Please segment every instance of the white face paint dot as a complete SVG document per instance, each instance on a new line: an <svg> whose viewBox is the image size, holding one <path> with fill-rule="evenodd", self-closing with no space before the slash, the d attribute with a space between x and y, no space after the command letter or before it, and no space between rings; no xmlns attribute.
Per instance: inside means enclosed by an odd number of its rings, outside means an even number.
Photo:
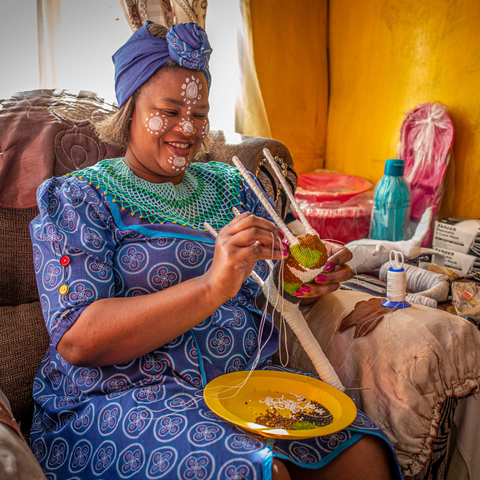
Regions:
<svg viewBox="0 0 480 480"><path fill-rule="evenodd" d="M163 120L159 117L154 117L150 119L149 124L150 129L155 130L159 130L162 128L163 124Z"/></svg>
<svg viewBox="0 0 480 480"><path fill-rule="evenodd" d="M190 121L186 120L183 120L179 125L179 126L183 133L189 134L193 132L193 125Z"/></svg>
<svg viewBox="0 0 480 480"><path fill-rule="evenodd" d="M197 97L198 93L198 87L196 83L194 82L190 83L189 83L186 89L186 95L189 99L193 99Z"/></svg>
<svg viewBox="0 0 480 480"><path fill-rule="evenodd" d="M209 127L209 123L208 120L205 120L203 136L204 138L208 135L210 126Z"/></svg>
<svg viewBox="0 0 480 480"><path fill-rule="evenodd" d="M186 158L184 157L175 157L173 162L176 167L181 167L185 166L186 162Z"/></svg>
<svg viewBox="0 0 480 480"><path fill-rule="evenodd" d="M159 115L159 112L156 112L156 115Z"/></svg>

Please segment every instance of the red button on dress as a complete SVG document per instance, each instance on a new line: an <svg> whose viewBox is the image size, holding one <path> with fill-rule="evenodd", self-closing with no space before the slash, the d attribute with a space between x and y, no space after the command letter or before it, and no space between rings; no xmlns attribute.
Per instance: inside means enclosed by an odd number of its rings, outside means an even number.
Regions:
<svg viewBox="0 0 480 480"><path fill-rule="evenodd" d="M65 255L61 257L60 261L61 265L65 267L69 265L71 261L70 257L66 255Z"/></svg>

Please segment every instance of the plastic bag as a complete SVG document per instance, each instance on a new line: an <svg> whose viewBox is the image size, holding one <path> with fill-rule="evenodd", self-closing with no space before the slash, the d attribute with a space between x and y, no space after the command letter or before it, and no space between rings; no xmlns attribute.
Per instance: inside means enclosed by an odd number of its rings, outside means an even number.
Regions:
<svg viewBox="0 0 480 480"><path fill-rule="evenodd" d="M367 237L369 229L373 200L373 187L371 183L360 177L324 170L321 170L306 174L299 174L298 179L298 186L295 196L302 210L310 224L320 235L322 239L334 240L343 243Z"/></svg>
<svg viewBox="0 0 480 480"><path fill-rule="evenodd" d="M457 281L452 283L452 303L455 308L457 315L467 319L479 326L480 322L480 290L475 282L467 282Z"/></svg>
<svg viewBox="0 0 480 480"><path fill-rule="evenodd" d="M443 188L448 166L451 159L451 153L454 137L454 127L452 121L446 113L447 107L438 102L434 104L426 103L418 106L407 115L402 125L397 153L398 157L405 160L405 179L411 190L411 220L414 224L418 222L426 208L431 206L433 210L432 227L422 246L428 246L431 242L431 236L435 219L438 218L438 212L444 192Z"/></svg>

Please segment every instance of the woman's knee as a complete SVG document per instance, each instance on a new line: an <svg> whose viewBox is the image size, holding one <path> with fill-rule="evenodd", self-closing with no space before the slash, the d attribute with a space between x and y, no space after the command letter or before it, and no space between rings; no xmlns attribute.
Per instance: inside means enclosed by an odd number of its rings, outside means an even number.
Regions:
<svg viewBox="0 0 480 480"><path fill-rule="evenodd" d="M285 465L282 461L275 458L273 459L272 468L272 480L291 480L291 478Z"/></svg>

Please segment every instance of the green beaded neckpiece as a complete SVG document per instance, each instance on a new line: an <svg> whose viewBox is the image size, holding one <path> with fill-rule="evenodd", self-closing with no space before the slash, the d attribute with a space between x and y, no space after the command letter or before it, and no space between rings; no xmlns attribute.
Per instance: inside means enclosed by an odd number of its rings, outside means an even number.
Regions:
<svg viewBox="0 0 480 480"><path fill-rule="evenodd" d="M115 203L119 203L122 209L130 209L132 216L138 213L141 218L145 218L152 224L169 222L194 229L205 230L203 222L207 222L218 231L235 217L231 208L242 204L240 200L240 191L242 187L242 178L237 169L226 164L217 162L201 163L193 163L186 169L184 177L181 183L174 185L170 182L158 184L148 182L136 176L124 162L122 158L104 160L93 166L66 176L72 176L82 180L87 180L106 195L110 195Z"/></svg>

